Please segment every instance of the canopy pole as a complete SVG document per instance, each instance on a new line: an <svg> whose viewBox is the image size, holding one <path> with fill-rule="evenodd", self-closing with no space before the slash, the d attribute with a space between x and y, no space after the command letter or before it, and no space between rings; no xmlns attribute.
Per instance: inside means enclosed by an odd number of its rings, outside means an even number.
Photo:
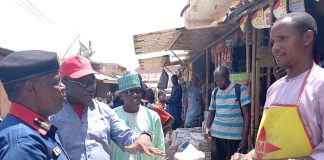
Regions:
<svg viewBox="0 0 324 160"><path fill-rule="evenodd" d="M251 126L251 131L253 135L253 141L254 141L256 133L256 120L255 116L256 112L255 109L256 107L255 103L256 99L255 95L256 89L256 74L255 76L256 70L256 45L257 35L256 30L253 26L252 29L252 62L251 73L252 71L251 78L251 110L252 112L251 117L251 121L253 124L253 126Z"/></svg>
<svg viewBox="0 0 324 160"><path fill-rule="evenodd" d="M185 65L185 67L189 69L191 72L192 73L194 73L190 67L187 65L189 64L187 64L182 60L171 50L170 50L177 59L184 65ZM205 83L200 77L194 74L192 75L196 76L194 77L200 80L201 82Z"/></svg>
<svg viewBox="0 0 324 160"><path fill-rule="evenodd" d="M209 60L208 47L205 52L207 53L205 53L205 57L206 73L206 81L205 88L206 86L205 93L202 94L205 94L205 104L204 108L205 106L205 111L208 111L208 104L209 100L208 102L209 92Z"/></svg>
<svg viewBox="0 0 324 160"><path fill-rule="evenodd" d="M165 68L167 70L173 75L174 73L169 69L165 66L162 67Z"/></svg>

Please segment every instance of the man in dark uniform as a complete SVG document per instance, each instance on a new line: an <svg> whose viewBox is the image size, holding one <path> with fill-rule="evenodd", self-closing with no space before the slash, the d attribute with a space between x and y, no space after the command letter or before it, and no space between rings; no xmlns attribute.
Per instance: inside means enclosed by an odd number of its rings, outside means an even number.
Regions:
<svg viewBox="0 0 324 160"><path fill-rule="evenodd" d="M65 86L61 82L59 72L59 65L56 53L43 51L32 50L26 51L14 52L3 59L0 63L0 78L10 101L12 102L10 112L0 124L0 159L16 160L21 159L44 160L64 160L69 159L61 144L58 133L58 129L47 120L49 116L59 111L65 98Z"/></svg>

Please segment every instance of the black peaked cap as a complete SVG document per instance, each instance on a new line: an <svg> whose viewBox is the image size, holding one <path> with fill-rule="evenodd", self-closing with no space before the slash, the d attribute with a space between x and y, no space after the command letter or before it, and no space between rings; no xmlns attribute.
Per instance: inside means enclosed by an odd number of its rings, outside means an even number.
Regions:
<svg viewBox="0 0 324 160"><path fill-rule="evenodd" d="M0 62L0 79L1 81L4 85L13 83L28 79L45 74L53 72L59 71L59 64L58 60L57 55L56 53L52 52L37 50L30 50L26 51L22 51L14 52L7 56L2 60Z"/></svg>

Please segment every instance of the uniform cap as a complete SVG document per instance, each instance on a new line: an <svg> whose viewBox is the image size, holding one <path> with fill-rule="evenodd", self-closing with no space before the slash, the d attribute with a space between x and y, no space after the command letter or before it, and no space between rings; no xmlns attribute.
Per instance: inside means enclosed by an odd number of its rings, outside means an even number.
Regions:
<svg viewBox="0 0 324 160"><path fill-rule="evenodd" d="M37 50L28 50L26 51L20 51L14 52L5 57L4 59L0 61L0 78L2 83L6 85L7 84L18 82L23 80L30 79L35 77L53 72L55 72L59 71L59 64L56 53L52 52Z"/></svg>

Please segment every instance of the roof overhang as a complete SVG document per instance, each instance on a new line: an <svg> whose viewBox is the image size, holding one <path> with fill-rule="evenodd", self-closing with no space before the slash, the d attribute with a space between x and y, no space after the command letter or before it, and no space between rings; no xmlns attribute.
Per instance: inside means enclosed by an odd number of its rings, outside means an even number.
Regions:
<svg viewBox="0 0 324 160"><path fill-rule="evenodd" d="M178 28L161 31L142 34L135 35L133 36L135 52L136 55L163 51L170 50L189 50L193 51L197 50L201 50L207 47L211 43L216 40L225 33L236 26L230 25L218 25L216 26L210 26L202 28L188 29L184 28Z"/></svg>
<svg viewBox="0 0 324 160"><path fill-rule="evenodd" d="M135 51L136 55L148 53L158 52L167 50L171 47L170 46L176 37L177 38L180 33L181 35L181 30L183 30L183 28L173 28L175 29L171 29L154 32L141 34L135 35L133 36L134 46Z"/></svg>
<svg viewBox="0 0 324 160"><path fill-rule="evenodd" d="M138 61L140 65L141 70L142 69L155 68L167 66L170 62L170 57L169 55L166 55L162 56L156 57L144 59L139 59Z"/></svg>
<svg viewBox="0 0 324 160"><path fill-rule="evenodd" d="M181 34L170 46L169 50L189 50L193 52L198 51L200 51L208 47L208 45L212 43L228 31L235 27L236 26L228 25L218 25L216 26L210 26L201 28L191 29L184 29Z"/></svg>
<svg viewBox="0 0 324 160"><path fill-rule="evenodd" d="M96 79L100 80L100 82L101 80L103 84L104 83L117 84L118 83L116 78L111 77L103 74L95 74Z"/></svg>

